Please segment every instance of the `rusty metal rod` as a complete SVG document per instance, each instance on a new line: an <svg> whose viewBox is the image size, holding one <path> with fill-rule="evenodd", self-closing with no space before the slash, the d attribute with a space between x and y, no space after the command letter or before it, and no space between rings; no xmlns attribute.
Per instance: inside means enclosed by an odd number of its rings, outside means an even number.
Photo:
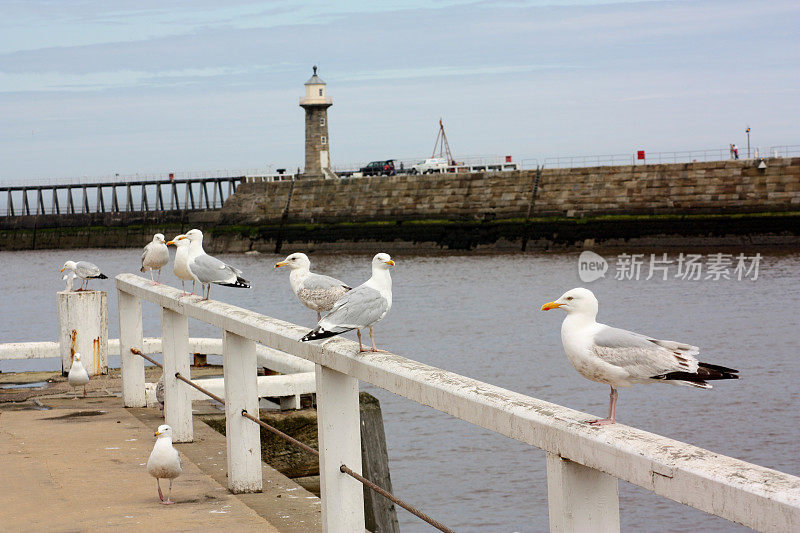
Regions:
<svg viewBox="0 0 800 533"><path fill-rule="evenodd" d="M257 424L278 436L292 443L306 451L318 457L319 455L319 451L284 433L270 425L249 414L246 410L242 410L241 415L246 418L257 423Z"/></svg>
<svg viewBox="0 0 800 533"><path fill-rule="evenodd" d="M223 405L225 405L224 399L214 394L181 375L180 373L176 372L175 374L175 378L184 382L217 401Z"/></svg>
<svg viewBox="0 0 800 533"><path fill-rule="evenodd" d="M409 504L398 498L374 483L353 471L345 465L340 465L340 471L352 477L374 491L400 506L437 529L446 533L454 533L454 531ZM318 457L319 451L253 416L243 409L241 415L285 440ZM176 372L174 377L184 382L225 406L225 401L221 398ZM131 352L140 356L163 369L162 365L135 348L131 348Z"/></svg>
<svg viewBox="0 0 800 533"><path fill-rule="evenodd" d="M437 529L447 533L454 533L454 531L446 526L440 523L414 507L393 495L376 484L365 478L359 474L353 471L345 465L340 465L340 471L351 476L374 491L400 506Z"/></svg>
<svg viewBox="0 0 800 533"><path fill-rule="evenodd" d="M142 357L146 360L150 362L154 365L162 369L163 371L163 364L160 363L156 361L150 357L141 352L138 348L132 348L130 349L131 353L138 355Z"/></svg>

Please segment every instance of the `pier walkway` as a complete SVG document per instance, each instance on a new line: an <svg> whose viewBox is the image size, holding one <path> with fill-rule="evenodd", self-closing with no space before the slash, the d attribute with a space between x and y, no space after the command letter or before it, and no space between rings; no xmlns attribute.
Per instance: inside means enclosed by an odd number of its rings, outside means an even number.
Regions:
<svg viewBox="0 0 800 533"><path fill-rule="evenodd" d="M228 530L274 532L318 531L320 527L319 500L268 466L263 464L264 493L235 495L227 491L225 437L202 423L195 424L195 442L176 445L182 456L183 474L174 482L172 497L177 505L165 506L159 504L154 480L144 468L154 442L154 429L164 422L155 409L124 409L120 398L113 396L84 398L44 398L47 409L15 410L14 404L3 404L0 414L0 506L3 512L4 529L16 531L80 531L103 529L138 531ZM161 483L165 491L168 483Z"/></svg>

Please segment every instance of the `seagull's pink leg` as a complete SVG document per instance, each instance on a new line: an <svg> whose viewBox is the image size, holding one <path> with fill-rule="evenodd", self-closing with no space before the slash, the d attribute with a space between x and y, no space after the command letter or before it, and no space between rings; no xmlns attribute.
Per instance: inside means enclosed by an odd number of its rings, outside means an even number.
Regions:
<svg viewBox="0 0 800 533"><path fill-rule="evenodd" d="M609 414L607 418L588 421L589 425L606 425L615 424L615 420L616 404L618 396L617 391L612 385L610 395Z"/></svg>
<svg viewBox="0 0 800 533"><path fill-rule="evenodd" d="M160 279L161 269L158 269L158 274L156 282L157 285L160 284Z"/></svg>
<svg viewBox="0 0 800 533"><path fill-rule="evenodd" d="M171 501L170 496L171 498L171 491L173 480L174 479L170 479L170 482L168 496L166 500L167 501L163 501L163 504L166 505L174 504L176 502Z"/></svg>
<svg viewBox="0 0 800 533"><path fill-rule="evenodd" d="M362 342L361 334L360 330L357 329L357 335L359 343L359 352L364 352L365 350L363 349Z"/></svg>
<svg viewBox="0 0 800 533"><path fill-rule="evenodd" d="M152 270L148 270L149 273L151 278L151 285L156 285L156 284L155 280L153 276L153 272Z"/></svg>
<svg viewBox="0 0 800 533"><path fill-rule="evenodd" d="M163 494L160 488L160 482L159 478L156 478L157 480L158 494L161 501L162 502L164 502Z"/></svg>
<svg viewBox="0 0 800 533"><path fill-rule="evenodd" d="M317 312L317 318L318 323L321 319L321 314L318 310Z"/></svg>
<svg viewBox="0 0 800 533"><path fill-rule="evenodd" d="M373 334L373 330L371 326L369 329L370 337L372 341L372 352L386 352L385 350L381 350L376 348Z"/></svg>

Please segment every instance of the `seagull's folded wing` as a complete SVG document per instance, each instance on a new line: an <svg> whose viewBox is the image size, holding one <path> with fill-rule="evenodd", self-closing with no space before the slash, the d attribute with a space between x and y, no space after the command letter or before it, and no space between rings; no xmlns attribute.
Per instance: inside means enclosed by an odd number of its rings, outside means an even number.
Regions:
<svg viewBox="0 0 800 533"><path fill-rule="evenodd" d="M189 263L189 268L194 275L203 283L215 283L226 282L235 283L238 276L241 272L228 265L216 258L206 254L202 254Z"/></svg>
<svg viewBox="0 0 800 533"><path fill-rule="evenodd" d="M319 324L326 330L332 330L340 328L358 329L368 327L381 319L388 311L390 303L382 296L378 290L362 285L344 294L334 305L330 312L323 317Z"/></svg>
<svg viewBox="0 0 800 533"><path fill-rule="evenodd" d="M593 337L593 352L600 358L607 363L623 368L628 371L631 377L645 379L662 374L675 371L696 372L698 367L698 361L694 356L699 352L699 348L686 344L673 341L665 341L617 328L605 326Z"/></svg>

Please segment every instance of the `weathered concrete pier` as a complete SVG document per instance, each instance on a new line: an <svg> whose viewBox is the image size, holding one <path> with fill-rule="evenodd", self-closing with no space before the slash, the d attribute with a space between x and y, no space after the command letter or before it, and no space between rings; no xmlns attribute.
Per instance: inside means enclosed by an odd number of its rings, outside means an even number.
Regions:
<svg viewBox="0 0 800 533"><path fill-rule="evenodd" d="M144 348L141 325L142 302L154 303L161 311L165 385L165 419L175 430L175 439L198 468L202 455L187 452L206 438L206 427L193 421L190 387L179 379L190 379L188 319L200 320L222 329L225 380L226 454L218 453L215 467L228 475L221 481L239 498L265 498L270 482L258 457L257 386L256 374L257 344L315 364L321 482L321 526L324 531L363 531L365 524L362 485L345 472L362 473L357 387L361 380L497 433L546 451L550 523L552 531L619 531L618 478L656 494L761 531L788 531L800 529L800 478L619 424L601 427L586 425L588 415L388 353L358 353L355 343L338 337L317 345L298 341L308 329L219 302L180 296L180 290L150 284L149 280L127 273L116 277L120 308L120 353L132 355L123 359L122 409L92 425L89 450L103 468L109 460L118 476L145 476L127 461L140 461L141 448L134 444L118 458L112 455L128 443L119 428L106 429L108 425L133 428L144 400L145 369L141 359L133 357ZM48 480L72 488L72 476L91 483L85 458L67 454L52 461L62 469L45 476L50 463L40 443L4 458L15 463L18 475L37 475L43 482L23 489L33 498L39 498L51 487ZM39 411L10 415L18 433L2 433L7 443L35 441L38 431L61 443L75 426L64 425L60 430ZM145 502L144 487L130 486L121 494L110 493L101 501L127 519L130 497ZM207 527L206 512L193 514L183 527ZM247 510L239 508L232 518L250 520ZM213 487L198 477L197 486ZM64 412L64 421L75 416L73 412Z"/></svg>

